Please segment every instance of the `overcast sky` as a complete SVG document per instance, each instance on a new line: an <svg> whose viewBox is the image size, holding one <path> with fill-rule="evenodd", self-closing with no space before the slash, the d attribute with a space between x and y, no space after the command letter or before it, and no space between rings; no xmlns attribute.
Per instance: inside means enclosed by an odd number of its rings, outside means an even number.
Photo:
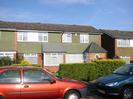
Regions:
<svg viewBox="0 0 133 99"><path fill-rule="evenodd" d="M6 21L10 21L29 22L37 22L46 23L73 24L86 25L90 25L95 27L99 29L99 28L104 29L113 29L128 30L132 30L133 32L133 0L0 0L0 20Z"/></svg>

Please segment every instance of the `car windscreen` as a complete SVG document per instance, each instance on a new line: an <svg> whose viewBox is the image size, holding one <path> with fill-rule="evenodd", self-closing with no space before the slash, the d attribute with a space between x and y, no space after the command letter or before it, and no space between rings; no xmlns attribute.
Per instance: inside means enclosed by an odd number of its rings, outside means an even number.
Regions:
<svg viewBox="0 0 133 99"><path fill-rule="evenodd" d="M127 65L125 65L115 70L113 73L117 74L121 74L126 75L130 74L130 69L131 67Z"/></svg>

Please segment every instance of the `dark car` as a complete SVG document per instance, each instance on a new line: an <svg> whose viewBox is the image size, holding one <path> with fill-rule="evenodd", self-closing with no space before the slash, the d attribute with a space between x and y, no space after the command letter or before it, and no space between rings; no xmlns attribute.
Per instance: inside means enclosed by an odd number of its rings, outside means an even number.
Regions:
<svg viewBox="0 0 133 99"><path fill-rule="evenodd" d="M86 96L87 92L87 84L74 80L68 80L59 78L53 75L46 70L45 70L41 68L30 67L26 66L27 67L8 67L0 68L0 99L79 99L82 97Z"/></svg>
<svg viewBox="0 0 133 99"><path fill-rule="evenodd" d="M112 74L102 77L98 79L97 79L96 83L98 92L102 93L103 94L114 95L121 96L122 99L132 99L133 97L133 64L127 64L115 70Z"/></svg>

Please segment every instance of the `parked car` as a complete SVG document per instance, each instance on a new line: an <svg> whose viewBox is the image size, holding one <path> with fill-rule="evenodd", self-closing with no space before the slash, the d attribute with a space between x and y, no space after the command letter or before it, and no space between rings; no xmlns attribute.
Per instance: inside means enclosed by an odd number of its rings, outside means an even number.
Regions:
<svg viewBox="0 0 133 99"><path fill-rule="evenodd" d="M121 99L132 99L133 97L133 64L127 64L115 70L112 74L102 77L98 79L97 79L96 83L98 92L103 93L101 94L115 95L119 95L123 98Z"/></svg>
<svg viewBox="0 0 133 99"><path fill-rule="evenodd" d="M0 68L0 99L80 99L81 97L85 97L87 94L87 84L74 80L68 80L59 78L53 75L46 70L42 69L43 68L39 68L24 66L26 67L4 67Z"/></svg>

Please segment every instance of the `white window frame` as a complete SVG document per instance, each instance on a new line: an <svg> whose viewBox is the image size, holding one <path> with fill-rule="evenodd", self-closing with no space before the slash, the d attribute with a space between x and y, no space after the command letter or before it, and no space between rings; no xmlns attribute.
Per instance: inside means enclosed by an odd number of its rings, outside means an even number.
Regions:
<svg viewBox="0 0 133 99"><path fill-rule="evenodd" d="M0 57L10 57L12 60L14 58L14 54L17 52L0 52ZM8 55L7 56L7 54L8 54Z"/></svg>
<svg viewBox="0 0 133 99"><path fill-rule="evenodd" d="M60 63L61 65L64 61L64 53L47 53L42 54L44 55L44 59L43 62L44 60L44 65L47 66L59 66ZM48 56L50 59L49 58L50 63L45 62L47 61L47 55L48 54L50 55ZM55 64L53 59L56 58L57 58L57 60ZM60 59L62 57L61 61ZM61 57L59 56L61 55Z"/></svg>
<svg viewBox="0 0 133 99"><path fill-rule="evenodd" d="M80 34L80 43L89 43L89 34Z"/></svg>
<svg viewBox="0 0 133 99"><path fill-rule="evenodd" d="M17 35L17 41L24 42L22 41L27 41L27 32L18 32ZM26 39L25 37L26 35Z"/></svg>
<svg viewBox="0 0 133 99"><path fill-rule="evenodd" d="M131 39L117 39L117 47L131 47L130 40ZM124 43L123 44L123 42L124 42ZM128 43L130 44L127 44Z"/></svg>
<svg viewBox="0 0 133 99"><path fill-rule="evenodd" d="M63 33L62 36L62 42L65 43L71 43L72 41L72 33L70 33L66 32L68 33Z"/></svg>
<svg viewBox="0 0 133 99"><path fill-rule="evenodd" d="M84 60L84 55L82 54L66 54L66 63L82 63L86 60Z"/></svg>
<svg viewBox="0 0 133 99"><path fill-rule="evenodd" d="M17 41L20 42L48 42L48 32L18 32L17 35Z"/></svg>
<svg viewBox="0 0 133 99"><path fill-rule="evenodd" d="M43 42L48 42L48 32L39 32L38 35L38 41ZM41 40L40 38L41 36ZM46 39L46 40L45 41L45 39Z"/></svg>
<svg viewBox="0 0 133 99"><path fill-rule="evenodd" d="M130 47L133 47L133 39L131 39L130 42Z"/></svg>
<svg viewBox="0 0 133 99"><path fill-rule="evenodd" d="M27 60L29 61L33 64L37 64L37 60L38 54L34 53L34 54L29 53L31 54L26 54L25 52L24 57L24 59L28 60L26 59L29 58L36 58L36 62L34 63L31 62L33 61Z"/></svg>

